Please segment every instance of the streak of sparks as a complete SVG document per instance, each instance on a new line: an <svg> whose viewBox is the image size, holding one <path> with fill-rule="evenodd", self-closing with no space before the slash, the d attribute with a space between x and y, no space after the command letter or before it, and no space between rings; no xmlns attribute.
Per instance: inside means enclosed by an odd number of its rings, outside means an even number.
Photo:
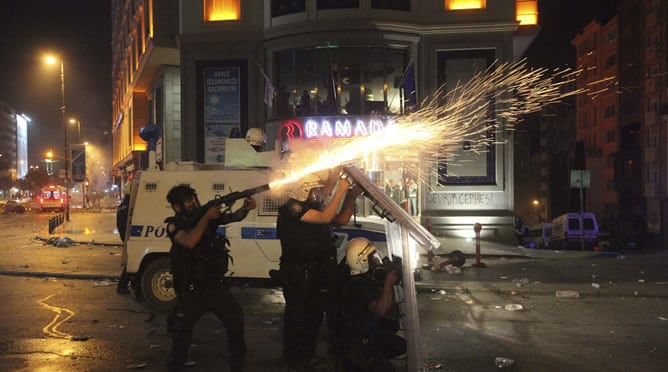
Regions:
<svg viewBox="0 0 668 372"><path fill-rule="evenodd" d="M524 62L496 64L484 71L478 72L466 83L450 86L444 85L431 96L424 100L419 110L397 118L395 124L369 136L353 137L336 144L292 144L287 166L279 166L280 170L270 184L271 190L297 181L308 174L319 172L362 159L373 153L390 155L415 154L419 151L425 159L445 159L456 164L453 154L461 148L464 140L470 143L469 150L477 154L487 152L490 146L506 143L503 131L510 131L522 120L522 116L540 110L547 105L555 103L567 96L578 94L584 90L566 90L566 84L573 82L577 73L568 69L549 71L545 69L528 69Z"/></svg>

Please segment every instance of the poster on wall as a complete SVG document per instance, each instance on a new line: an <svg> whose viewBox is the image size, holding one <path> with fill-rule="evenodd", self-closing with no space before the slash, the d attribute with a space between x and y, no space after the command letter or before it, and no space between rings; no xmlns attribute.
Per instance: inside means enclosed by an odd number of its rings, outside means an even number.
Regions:
<svg viewBox="0 0 668 372"><path fill-rule="evenodd" d="M225 138L237 136L241 124L240 87L240 67L234 67L203 68L204 80L204 163L223 163L225 154Z"/></svg>

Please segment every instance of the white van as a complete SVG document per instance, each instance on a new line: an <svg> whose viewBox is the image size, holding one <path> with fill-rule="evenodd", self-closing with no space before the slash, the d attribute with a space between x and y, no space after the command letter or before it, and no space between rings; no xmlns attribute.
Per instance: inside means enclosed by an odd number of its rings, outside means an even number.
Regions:
<svg viewBox="0 0 668 372"><path fill-rule="evenodd" d="M544 223L532 225L528 227L526 235L524 239L524 244L527 248L538 249L544 249L549 247L550 240L551 236L552 226L551 222Z"/></svg>
<svg viewBox="0 0 668 372"><path fill-rule="evenodd" d="M592 249L597 243L598 239L599 229L595 215L592 213L566 213L553 219L552 224L552 230L550 238L550 249L582 249L584 242L584 249Z"/></svg>

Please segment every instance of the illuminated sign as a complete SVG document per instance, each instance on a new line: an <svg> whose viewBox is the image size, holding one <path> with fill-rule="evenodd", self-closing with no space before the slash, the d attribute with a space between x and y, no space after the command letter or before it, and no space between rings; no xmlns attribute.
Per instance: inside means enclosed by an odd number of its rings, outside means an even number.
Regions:
<svg viewBox="0 0 668 372"><path fill-rule="evenodd" d="M299 119L292 119L284 121L279 128L279 138L282 143L290 142L295 139L310 140L320 138L348 138L362 136L368 136L395 125L394 118L374 117L354 117L342 116L340 117L320 117Z"/></svg>

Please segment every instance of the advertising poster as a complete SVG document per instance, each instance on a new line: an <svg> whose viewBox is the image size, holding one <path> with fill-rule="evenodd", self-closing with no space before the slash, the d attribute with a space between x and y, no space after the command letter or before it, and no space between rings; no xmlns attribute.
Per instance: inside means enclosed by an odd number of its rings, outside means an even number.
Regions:
<svg viewBox="0 0 668 372"><path fill-rule="evenodd" d="M239 130L241 118L240 95L240 67L217 67L203 69L204 77L204 163L224 163L225 149L225 138L232 136Z"/></svg>

